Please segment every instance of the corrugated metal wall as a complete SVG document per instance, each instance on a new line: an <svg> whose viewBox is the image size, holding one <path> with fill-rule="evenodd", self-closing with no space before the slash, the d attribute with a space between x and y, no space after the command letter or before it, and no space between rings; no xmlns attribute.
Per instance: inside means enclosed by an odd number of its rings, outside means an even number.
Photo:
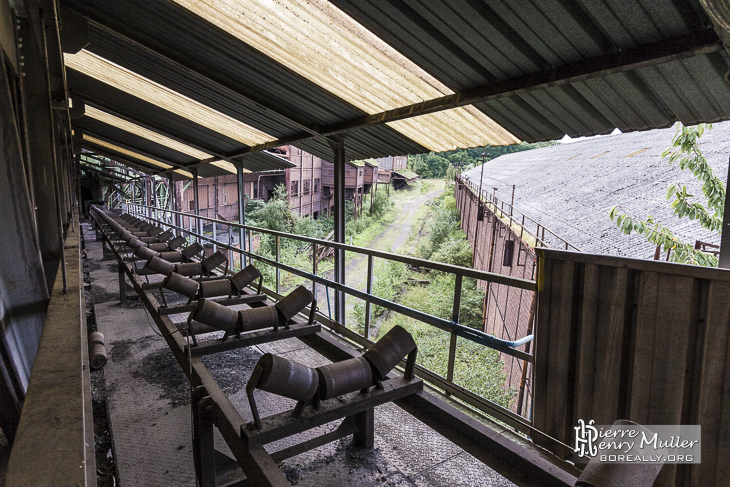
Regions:
<svg viewBox="0 0 730 487"><path fill-rule="evenodd" d="M702 463L694 466L665 465L655 486L726 485L730 476L730 311L730 271L659 262L565 252L540 248L538 252L538 314L536 336L533 419L536 428L572 446L578 419L595 420L597 424L608 425L621 418L644 424L699 424L702 428ZM544 443L559 455L568 456L571 452L559 451Z"/></svg>

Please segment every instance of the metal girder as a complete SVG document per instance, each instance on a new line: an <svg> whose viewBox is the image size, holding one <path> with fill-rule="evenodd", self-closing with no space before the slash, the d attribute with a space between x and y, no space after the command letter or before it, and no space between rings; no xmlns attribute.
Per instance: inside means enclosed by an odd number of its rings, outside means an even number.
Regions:
<svg viewBox="0 0 730 487"><path fill-rule="evenodd" d="M236 178L238 197L238 207L239 223L246 225L245 204L245 181L242 163L238 162L236 165ZM246 250L245 232L243 228L239 228L239 246L241 250ZM245 261L242 256L241 267L242 268Z"/></svg>
<svg viewBox="0 0 730 487"><path fill-rule="evenodd" d="M119 162L107 156L93 152L86 152L80 155L88 159L91 159L101 164L107 164L110 162L117 162L118 165ZM143 174L128 165L124 165L124 170L132 172L136 175L134 176L126 174L123 175L133 179L142 176ZM87 149L89 151L92 149ZM118 166L113 167L118 168Z"/></svg>
<svg viewBox="0 0 730 487"><path fill-rule="evenodd" d="M127 182L128 180L110 173L98 168L96 168L87 164L81 163L80 165L82 170L89 171L94 173L113 180L123 182Z"/></svg>
<svg viewBox="0 0 730 487"><path fill-rule="evenodd" d="M154 173L151 170L143 164L126 157L115 154L113 151L104 149L86 141L82 142L86 148L90 149L99 154L121 163L125 164L137 172L142 173L134 178L137 179Z"/></svg>
<svg viewBox="0 0 730 487"><path fill-rule="evenodd" d="M110 187L124 197L128 199L129 199L129 195L120 188L113 184L109 186Z"/></svg>
<svg viewBox="0 0 730 487"><path fill-rule="evenodd" d="M102 161L96 158L89 157L88 154L84 154L85 159L80 162L86 164L93 168L102 170L107 171L116 176L125 180L126 181L133 178L128 174L126 174L117 167L119 166L109 165L110 166L105 165L105 161ZM95 164L99 164L98 166Z"/></svg>
<svg viewBox="0 0 730 487"><path fill-rule="evenodd" d="M592 58L542 71L421 102L399 108L357 118L323 127L319 131L319 135L330 136L419 116L551 87L564 85L617 73L684 59L697 55L721 51L723 47L713 29L709 28L704 30L663 40L658 42ZM274 141L229 153L228 157L238 157L250 152L254 152L311 138L312 134L300 133Z"/></svg>
<svg viewBox="0 0 730 487"><path fill-rule="evenodd" d="M510 96L536 90L559 86L617 73L656 65L722 50L722 46L715 32L711 28L705 30L667 39L654 43L568 64L551 69L491 84L438 98L324 127L321 132L326 135L332 135L352 130L386 123Z"/></svg>

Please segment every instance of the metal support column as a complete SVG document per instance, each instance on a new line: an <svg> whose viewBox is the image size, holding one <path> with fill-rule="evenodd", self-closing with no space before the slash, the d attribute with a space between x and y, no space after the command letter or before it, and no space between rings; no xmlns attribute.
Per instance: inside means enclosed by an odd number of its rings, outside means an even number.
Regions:
<svg viewBox="0 0 730 487"><path fill-rule="evenodd" d="M719 261L719 268L730 268L730 198L727 198L727 192L724 205L724 212L722 229L721 242ZM728 175L730 178L730 160L728 166Z"/></svg>
<svg viewBox="0 0 730 487"><path fill-rule="evenodd" d="M245 185L243 167L242 163L240 161L236 164L237 174L238 206L239 224L246 225L245 210ZM245 230L242 228L239 229L239 248L245 252L246 251L245 238ZM241 269L247 261L246 256L242 254L241 257Z"/></svg>
<svg viewBox="0 0 730 487"><path fill-rule="evenodd" d="M196 217L200 216L199 194L198 192L199 188L198 179L198 173L197 169L192 169L193 177L193 188L194 206L194 210L196 218L196 232L198 235L202 235L202 225L200 219Z"/></svg>
<svg viewBox="0 0 730 487"><path fill-rule="evenodd" d="M169 203L170 203L169 207L170 211L176 211L175 202L175 198L174 173L170 171L169 176ZM173 227L178 227L180 222L178 221L180 216L174 213L171 213L171 222Z"/></svg>
<svg viewBox="0 0 730 487"><path fill-rule="evenodd" d="M339 243L345 243L345 148L344 141L340 138L330 140L330 145L333 151L334 175L334 232L333 241ZM345 251L340 249L335 249L334 260L334 275L335 281L341 284L345 284ZM345 294L340 291L335 291L335 321L345 325Z"/></svg>
<svg viewBox="0 0 730 487"><path fill-rule="evenodd" d="M159 219L159 215L157 210L158 206L158 200L159 200L157 192L157 182L154 176L150 177L151 192L152 202L151 206L153 207L152 214L152 218Z"/></svg>

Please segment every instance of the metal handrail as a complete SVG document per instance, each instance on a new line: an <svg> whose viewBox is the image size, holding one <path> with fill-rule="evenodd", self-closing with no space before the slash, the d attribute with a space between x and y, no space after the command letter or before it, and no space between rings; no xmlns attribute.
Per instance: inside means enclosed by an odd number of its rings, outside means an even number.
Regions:
<svg viewBox="0 0 730 487"><path fill-rule="evenodd" d="M533 237L539 246L549 247L545 242L545 234L546 232L562 242L565 250L574 249L575 251L582 252L580 248L559 235L536 220L528 216L507 202L499 200L496 196L482 190L481 197L487 200L487 204L493 205L495 215L498 210L504 214L506 213L504 207L506 206L509 212L509 216L510 222L514 222L522 228L524 232ZM479 196L479 191L475 182L470 179L466 179L461 175L456 175L456 181L470 188L475 195ZM527 229L524 224L525 219L537 225L535 235ZM522 216L522 224L513 218L513 213L517 213Z"/></svg>
<svg viewBox="0 0 730 487"><path fill-rule="evenodd" d="M366 304L366 323L364 336L318 313L328 322L334 325L333 331L342 332L348 338L360 337L355 341L361 344L372 343L369 339L370 304L374 304L412 318L450 333L452 338L449 350L447 377L443 377L427 369L422 369L434 384L473 406L488 411L519 430L528 433L533 430L530 420L457 385L453 381L456 353L456 338L460 337L534 364L534 355L515 349L534 339L532 334L515 341L504 340L458 323L462 277L469 277L534 291L537 287L535 281L523 279L386 252L272 230L140 204L126 203L130 212L149 221L173 228L197 239L216 244L220 248L275 267L277 275L275 291L267 290L270 295L279 296L279 271L285 271L311 281L315 287L319 284L364 300ZM454 313L451 321L396 303L317 275L315 270L310 272L279 262L279 248L281 238L288 238L312 245L314 255L320 245L344 250L368 256L368 275L372 273L374 257L392 260L420 267L424 267L454 274L456 278L454 293ZM250 237L250 232L258 232L276 237L277 252L275 260L233 246L168 222L165 214L175 214L211 223L225 225L243 230ZM165 220L149 217L144 210L155 211Z"/></svg>
<svg viewBox="0 0 730 487"><path fill-rule="evenodd" d="M477 279L511 286L531 291L537 290L537 286L535 281L507 276L500 274L413 257L331 241L252 226L208 217L145 205L128 203L128 207L140 207L193 218L213 223L230 226L234 228L277 236L281 238L287 238L347 251L400 262L417 266ZM199 238L208 239L182 227L177 227L159 219L150 218L164 225L177 228ZM136 215L148 218L145 214L140 212ZM215 241L220 246L224 246L221 242ZM231 250L242 250L236 248L232 246Z"/></svg>

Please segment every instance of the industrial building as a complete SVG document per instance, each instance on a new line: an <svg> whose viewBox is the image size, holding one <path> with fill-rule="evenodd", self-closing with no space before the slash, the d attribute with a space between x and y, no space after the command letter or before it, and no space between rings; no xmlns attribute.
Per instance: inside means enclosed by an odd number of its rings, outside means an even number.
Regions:
<svg viewBox="0 0 730 487"><path fill-rule="evenodd" d="M548 247L535 248L535 276L514 277L345 244L345 212L347 163L390 156L612 133L617 127L624 133L730 119L730 16L724 2L714 0L528 1L524 2L333 0L259 2L240 0L0 0L0 123L2 127L0 269L0 426L10 448L5 485L93 485L97 483L90 365L105 357L111 419L119 477L129 485L515 485L534 486L601 485L600 476L635 482L658 475L655 486L726 485L729 472L730 432L730 231L722 236L719 270ZM244 199L253 174L296 167L273 149L290 146L332 163L333 241L258 230L246 225ZM581 463L575 428L591 420L602 426L624 419L643 425L701 425L702 463L628 464ZM377 261L393 261L454 275L452 319L443 319L376 296L371 277L363 290L348 285L346 266L351 257L367 262L370 277ZM505 339L460 324L462 279L473 278L534 295L535 324L530 334ZM530 365L530 396L516 412L472 391L458 380L474 347L488 347ZM202 214L200 179L234 176L238 203L237 246L211 238L202 229L219 219ZM369 309L376 304L436 329L444 363L427 368L423 339L398 330L380 337L372 330ZM252 253L250 235L256 232L299 243L313 258L304 269ZM113 179L131 201L108 209L95 177ZM365 303L365 328L345 327L345 296ZM185 202L156 189L164 181L189 183L193 197ZM317 268L317 250L334 248L334 273L328 278ZM278 283L281 272L297 275L304 284L285 296ZM296 198L310 178L300 170ZM106 341L87 333L95 327L106 331ZM328 303L311 301L324 286ZM265 287L260 269L274 268ZM205 243L218 251L204 257Z"/></svg>

